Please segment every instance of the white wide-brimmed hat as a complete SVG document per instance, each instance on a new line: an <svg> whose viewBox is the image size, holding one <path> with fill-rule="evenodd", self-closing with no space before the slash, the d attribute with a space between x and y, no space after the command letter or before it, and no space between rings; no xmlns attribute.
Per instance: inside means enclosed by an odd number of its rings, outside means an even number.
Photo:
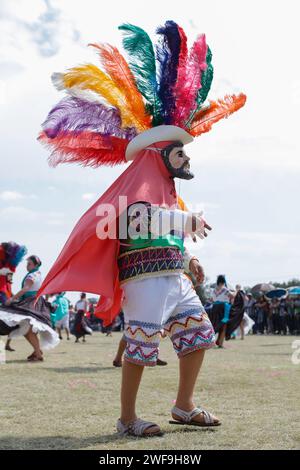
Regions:
<svg viewBox="0 0 300 470"><path fill-rule="evenodd" d="M127 161L134 160L136 154L148 146L156 142L165 141L179 141L184 144L188 144L194 140L193 136L183 129L177 126L171 125L159 125L143 132L138 135L130 141L126 149L125 157Z"/></svg>

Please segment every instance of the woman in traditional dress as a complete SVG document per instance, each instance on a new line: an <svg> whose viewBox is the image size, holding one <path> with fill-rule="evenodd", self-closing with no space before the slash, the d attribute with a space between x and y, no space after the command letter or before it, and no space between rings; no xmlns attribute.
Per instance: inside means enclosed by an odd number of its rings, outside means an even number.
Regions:
<svg viewBox="0 0 300 470"><path fill-rule="evenodd" d="M33 353L27 359L32 362L43 361L43 353L41 348L48 349L55 347L59 342L58 334L51 328L50 314L50 310L43 297L40 297L36 302L36 294L41 285L42 281L40 270L41 262L37 256L33 255L27 259L27 273L22 282L21 290L6 301L4 306L0 307L0 319L7 335L9 332L9 339L19 336L24 336L33 348ZM41 346L38 336L38 332L40 334Z"/></svg>
<svg viewBox="0 0 300 470"><path fill-rule="evenodd" d="M218 333L218 337L216 343L219 348L223 348L223 345L226 334L226 324L228 323L230 315L231 303L233 300L233 296L229 290L227 286L226 280L224 275L219 275L217 278L216 286L213 291L212 295L213 305L208 314L213 326L216 333Z"/></svg>
<svg viewBox="0 0 300 470"><path fill-rule="evenodd" d="M246 305L246 295L241 286L236 284L236 290L233 302L230 309L229 316L228 320L226 324L226 330L225 339L229 340L237 334L241 334L241 338L243 341L245 334L246 336L254 324L253 320L249 317L245 311Z"/></svg>
<svg viewBox="0 0 300 470"><path fill-rule="evenodd" d="M76 338L75 343L78 343L80 338L83 337L82 341L86 343L85 336L86 335L91 335L93 330L89 327L86 319L84 310L81 309L77 311L75 318L73 327L71 332Z"/></svg>

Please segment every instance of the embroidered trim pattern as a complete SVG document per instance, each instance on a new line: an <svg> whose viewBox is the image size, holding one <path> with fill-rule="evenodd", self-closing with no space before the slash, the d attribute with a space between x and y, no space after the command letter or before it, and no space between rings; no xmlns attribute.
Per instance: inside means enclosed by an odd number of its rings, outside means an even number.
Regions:
<svg viewBox="0 0 300 470"><path fill-rule="evenodd" d="M139 277L148 277L158 275L163 275L169 272L184 272L184 261L182 253L179 249L172 247L160 247L152 248L154 247L141 250L135 250L131 252L127 252L120 255L118 259L119 273L119 278L120 282Z"/></svg>

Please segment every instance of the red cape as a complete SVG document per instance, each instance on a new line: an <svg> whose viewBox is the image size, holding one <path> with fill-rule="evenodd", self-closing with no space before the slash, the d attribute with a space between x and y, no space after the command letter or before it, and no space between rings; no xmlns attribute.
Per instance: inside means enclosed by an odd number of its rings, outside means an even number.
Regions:
<svg viewBox="0 0 300 470"><path fill-rule="evenodd" d="M116 210L116 217L119 217L119 196L127 196L127 205L140 201L145 201L155 204L171 206L176 204L177 198L174 182L165 166L159 153L152 150L142 150L131 164L107 190L87 211L77 223L61 252L45 279L39 291L37 296L65 291L84 291L101 296L95 311L96 315L104 320L104 325L109 325L120 311L122 298L122 290L119 283L119 275L117 261L119 250L119 240L107 238L103 240L98 238L96 232L96 226L103 217L95 215L99 204L112 204ZM162 142L151 145L161 149L171 142Z"/></svg>

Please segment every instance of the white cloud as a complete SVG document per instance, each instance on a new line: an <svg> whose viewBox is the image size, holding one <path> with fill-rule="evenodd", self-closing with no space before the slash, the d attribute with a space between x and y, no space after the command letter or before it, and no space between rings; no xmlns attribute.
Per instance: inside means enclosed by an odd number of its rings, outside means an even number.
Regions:
<svg viewBox="0 0 300 470"><path fill-rule="evenodd" d="M2 220L7 221L13 220L14 221L22 222L27 221L27 222L32 221L37 221L39 216L38 212L19 206L10 206L2 209L0 209L0 215Z"/></svg>
<svg viewBox="0 0 300 470"><path fill-rule="evenodd" d="M33 200L37 199L37 195L33 193L29 194L25 194L17 191L13 191L8 190L0 192L0 200L4 201L5 202L18 201L26 199L30 199Z"/></svg>
<svg viewBox="0 0 300 470"><path fill-rule="evenodd" d="M21 222L34 222L39 223L42 225L58 225L62 226L65 222L65 214L62 212L42 211L26 208L28 207L11 205L7 207L0 209L0 214L1 220L7 223L9 222L17 225Z"/></svg>
<svg viewBox="0 0 300 470"><path fill-rule="evenodd" d="M2 79L7 80L19 75L26 70L33 72L33 69L38 69L41 64L41 58L51 58L58 54L62 47L66 48L70 44L76 43L80 39L80 35L79 31L75 29L71 22L58 5L54 7L51 0L30 0L30 8L28 8L28 0L2 0L0 11L0 70ZM41 69L39 74L41 77Z"/></svg>
<svg viewBox="0 0 300 470"><path fill-rule="evenodd" d="M85 200L91 200L95 199L96 195L95 193L86 193L82 194L82 199Z"/></svg>
<svg viewBox="0 0 300 470"><path fill-rule="evenodd" d="M24 198L24 195L19 192L15 191L2 191L0 194L0 200L7 201L15 201L20 200Z"/></svg>

